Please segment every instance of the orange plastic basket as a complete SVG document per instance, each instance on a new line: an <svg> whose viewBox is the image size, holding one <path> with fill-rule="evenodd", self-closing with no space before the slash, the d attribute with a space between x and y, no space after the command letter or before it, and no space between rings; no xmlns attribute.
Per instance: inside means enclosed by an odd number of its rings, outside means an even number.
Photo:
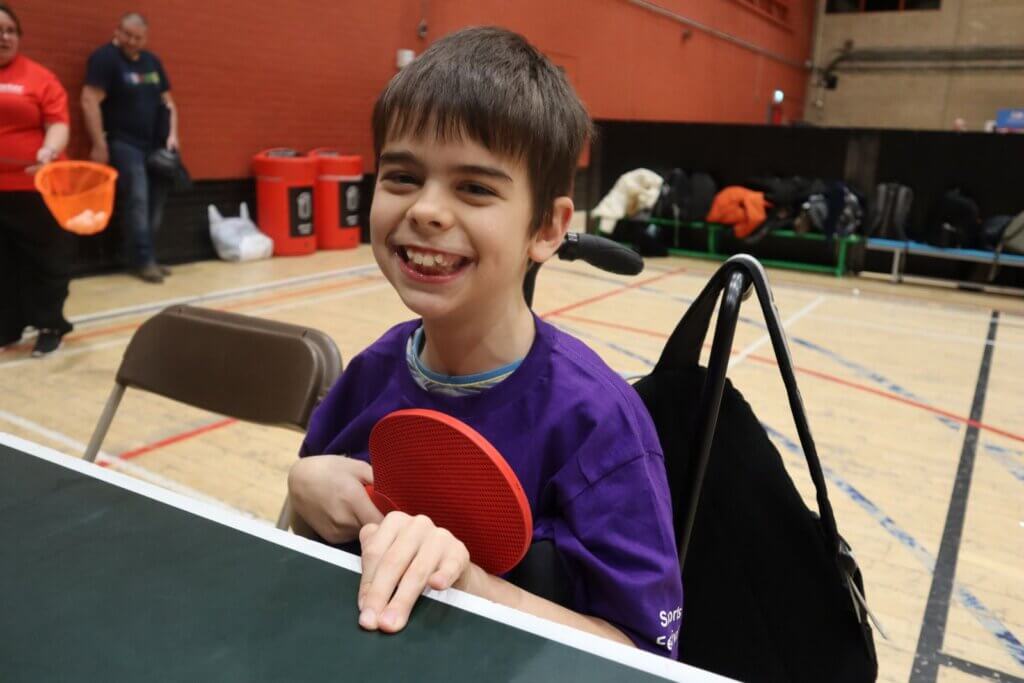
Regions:
<svg viewBox="0 0 1024 683"><path fill-rule="evenodd" d="M103 230L109 222L114 202L117 171L109 166L85 161L57 161L45 165L35 174L34 183L48 208L63 229L83 235L95 234Z"/></svg>

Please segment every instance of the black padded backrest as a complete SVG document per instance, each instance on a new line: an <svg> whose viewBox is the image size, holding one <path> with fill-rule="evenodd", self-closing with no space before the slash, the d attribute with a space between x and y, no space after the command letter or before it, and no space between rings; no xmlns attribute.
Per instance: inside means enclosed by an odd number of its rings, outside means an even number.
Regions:
<svg viewBox="0 0 1024 683"><path fill-rule="evenodd" d="M125 352L116 380L119 384L151 392L198 408L252 422L304 430L314 408L341 372L341 357L333 341L322 332L286 323L191 306L172 306L148 320L138 329Z"/></svg>

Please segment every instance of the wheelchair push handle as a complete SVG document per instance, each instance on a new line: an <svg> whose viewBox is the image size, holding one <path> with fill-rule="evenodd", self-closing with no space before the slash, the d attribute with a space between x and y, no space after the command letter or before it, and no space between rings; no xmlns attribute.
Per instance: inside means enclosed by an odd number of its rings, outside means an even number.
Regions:
<svg viewBox="0 0 1024 683"><path fill-rule="evenodd" d="M629 247L604 237L583 233L570 232L557 252L559 259L568 261L582 260L604 271L622 275L638 275L644 267L643 257Z"/></svg>

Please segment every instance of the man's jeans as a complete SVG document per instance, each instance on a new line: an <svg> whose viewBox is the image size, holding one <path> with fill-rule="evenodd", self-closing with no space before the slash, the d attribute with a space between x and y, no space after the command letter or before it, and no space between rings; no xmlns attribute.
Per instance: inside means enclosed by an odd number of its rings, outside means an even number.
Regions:
<svg viewBox="0 0 1024 683"><path fill-rule="evenodd" d="M117 210L120 216L125 258L128 266L137 269L156 262L154 247L154 240L160 225L169 189L167 182L147 174L146 161L148 151L123 141L111 140L109 144L110 162L118 170L117 191Z"/></svg>

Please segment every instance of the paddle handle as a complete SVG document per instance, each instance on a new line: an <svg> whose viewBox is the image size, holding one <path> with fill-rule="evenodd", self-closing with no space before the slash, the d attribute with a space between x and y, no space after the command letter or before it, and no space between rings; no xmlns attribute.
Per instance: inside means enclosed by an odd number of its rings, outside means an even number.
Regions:
<svg viewBox="0 0 1024 683"><path fill-rule="evenodd" d="M371 500L383 516L393 511L397 511L399 509L392 500L382 493L376 491L370 483L363 486Z"/></svg>

